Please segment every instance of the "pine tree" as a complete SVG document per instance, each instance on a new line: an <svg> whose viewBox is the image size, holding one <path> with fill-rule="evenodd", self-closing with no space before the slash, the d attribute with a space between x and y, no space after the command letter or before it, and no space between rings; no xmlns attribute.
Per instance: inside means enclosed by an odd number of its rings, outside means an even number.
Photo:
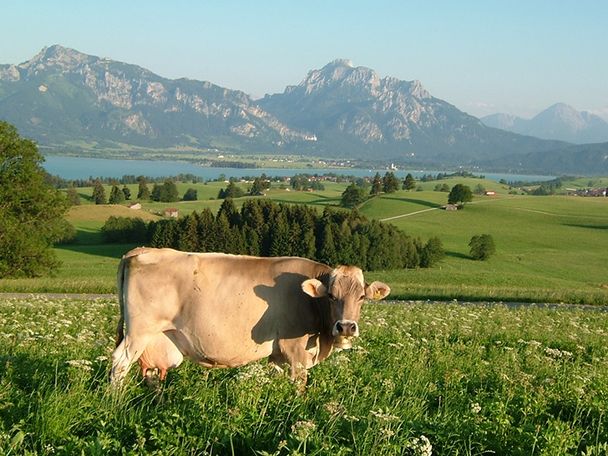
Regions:
<svg viewBox="0 0 608 456"><path fill-rule="evenodd" d="M289 225L283 211L281 211L270 226L270 249L269 256L288 256L292 254L290 247L290 238Z"/></svg>
<svg viewBox="0 0 608 456"><path fill-rule="evenodd" d="M215 219L212 212L208 208L204 208L198 216L197 225L198 250L204 252L211 252L216 250L215 245L215 236L214 232L215 226Z"/></svg>
<svg viewBox="0 0 608 456"><path fill-rule="evenodd" d="M162 219L149 223L149 235L150 243L152 247L162 248L166 247L171 248L178 248L178 241L179 229L177 219Z"/></svg>
<svg viewBox="0 0 608 456"><path fill-rule="evenodd" d="M95 204L99 205L100 204L106 204L106 201L105 190L100 180L96 179L94 183L92 198Z"/></svg>
<svg viewBox="0 0 608 456"><path fill-rule="evenodd" d="M232 199L233 198L226 198L222 203L218 211L218 215L223 214L225 215L231 227L240 225L240 215Z"/></svg>
<svg viewBox="0 0 608 456"><path fill-rule="evenodd" d="M213 230L215 239L214 251L229 253L233 251L233 244L232 231L228 219L224 213L218 213L214 225Z"/></svg>
<svg viewBox="0 0 608 456"><path fill-rule="evenodd" d="M72 184L67 190L67 197L68 203L72 206L81 204L80 197L77 191Z"/></svg>
<svg viewBox="0 0 608 456"><path fill-rule="evenodd" d="M349 265L356 264L357 259L353 250L353 239L352 232L347 220L345 220L340 224L337 236L334 239L334 243L336 247L337 259L337 263Z"/></svg>
<svg viewBox="0 0 608 456"><path fill-rule="evenodd" d="M256 256L260 256L260 240L258 234L255 229L249 226L244 226L242 229L243 237L245 245L245 250L246 254Z"/></svg>
<svg viewBox="0 0 608 456"><path fill-rule="evenodd" d="M326 219L322 224L321 233L320 244L317 255L318 260L328 265L336 265L338 261L336 247L334 242L333 229L333 223Z"/></svg>
<svg viewBox="0 0 608 456"><path fill-rule="evenodd" d="M382 191L382 180L380 174L377 172L375 175L371 186L370 195L374 196L380 194Z"/></svg>
<svg viewBox="0 0 608 456"><path fill-rule="evenodd" d="M383 191L386 193L392 193L398 190L399 188L399 181L393 172L386 172L385 176L383 178Z"/></svg>
<svg viewBox="0 0 608 456"><path fill-rule="evenodd" d="M256 196L263 195L265 189L263 181L259 178L255 178L252 184L252 186L249 192L249 195L254 196Z"/></svg>
<svg viewBox="0 0 608 456"><path fill-rule="evenodd" d="M151 193L151 199L154 201L161 201L161 198L162 188L158 183L154 183L153 186Z"/></svg>
<svg viewBox="0 0 608 456"><path fill-rule="evenodd" d="M293 245L292 250L294 255L311 259L315 257L316 245L315 233L314 232L315 226L316 212L304 205L289 206L290 212L287 219L290 221L290 232Z"/></svg>
<svg viewBox="0 0 608 456"><path fill-rule="evenodd" d="M180 234L178 242L178 246L179 250L191 252L195 252L199 250L198 225L198 216L196 212L193 212L180 220Z"/></svg>
<svg viewBox="0 0 608 456"><path fill-rule="evenodd" d="M138 191L137 198L139 200L150 200L151 196L150 191L147 185L146 179L142 177L139 181Z"/></svg>
<svg viewBox="0 0 608 456"><path fill-rule="evenodd" d="M117 185L113 185L111 189L109 201L109 204L119 204L123 202L124 202L124 193L119 189Z"/></svg>
<svg viewBox="0 0 608 456"><path fill-rule="evenodd" d="M413 190L416 186L416 182L414 178L411 173L408 173L405 178L404 182L403 183L403 190Z"/></svg>
<svg viewBox="0 0 608 456"><path fill-rule="evenodd" d="M131 198L131 191L125 184L122 189L122 191L125 200L130 200Z"/></svg>

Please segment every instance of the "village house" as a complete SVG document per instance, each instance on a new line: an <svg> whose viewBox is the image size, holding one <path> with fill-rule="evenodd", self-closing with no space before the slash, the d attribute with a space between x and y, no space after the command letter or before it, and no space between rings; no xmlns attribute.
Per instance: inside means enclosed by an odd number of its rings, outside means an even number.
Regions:
<svg viewBox="0 0 608 456"><path fill-rule="evenodd" d="M178 209L174 208L166 208L164 211L164 215L165 217L169 217L178 218L179 213Z"/></svg>

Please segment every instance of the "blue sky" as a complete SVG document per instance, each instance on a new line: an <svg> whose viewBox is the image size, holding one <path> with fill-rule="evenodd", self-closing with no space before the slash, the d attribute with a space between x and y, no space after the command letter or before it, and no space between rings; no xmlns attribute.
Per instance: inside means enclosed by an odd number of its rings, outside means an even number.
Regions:
<svg viewBox="0 0 608 456"><path fill-rule="evenodd" d="M340 0L310 1L138 1L30 1L3 4L0 32L0 63L20 63L32 57L44 46L59 44L87 53L137 64L168 78L185 77L210 81L225 87L243 90L256 97L283 91L286 85L299 83L310 69L319 68L335 58L349 58L354 64L373 68L382 76L390 75L404 80L419 79L431 93L474 115L480 116L496 112L507 112L529 118L555 102L565 102L580 110L590 110L608 118L608 3L602 0L454 1L344 1Z"/></svg>

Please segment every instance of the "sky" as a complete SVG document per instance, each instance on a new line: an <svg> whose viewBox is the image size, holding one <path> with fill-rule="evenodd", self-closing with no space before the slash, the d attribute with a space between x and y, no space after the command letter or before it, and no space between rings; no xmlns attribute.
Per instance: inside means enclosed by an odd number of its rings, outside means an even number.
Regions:
<svg viewBox="0 0 608 456"><path fill-rule="evenodd" d="M351 59L354 65L372 68L382 77L391 76L404 80L419 80L430 93L477 117L499 112L529 118L557 102L567 103L579 110L592 111L608 120L608 2L601 0L410 1L406 0L240 1L235 0L165 1L148 0L52 1L29 0L22 2L7 2L2 7L2 26L0 30L0 63L21 63L31 58L45 46L59 44L89 54L140 65L164 77L206 80L227 88L242 90L256 98L283 91L287 85L299 84L310 70L320 68L336 58Z"/></svg>

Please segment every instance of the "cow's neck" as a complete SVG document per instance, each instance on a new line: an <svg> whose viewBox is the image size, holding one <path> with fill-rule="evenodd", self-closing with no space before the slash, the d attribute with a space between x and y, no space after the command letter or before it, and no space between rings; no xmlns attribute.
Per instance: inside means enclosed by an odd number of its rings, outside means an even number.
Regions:
<svg viewBox="0 0 608 456"><path fill-rule="evenodd" d="M332 334L332 330L331 311L329 299L326 297L317 300L317 309L319 320L321 324L321 329L319 337L320 343L319 358L319 362L326 358L330 355L333 348L334 341L334 337ZM329 287L330 274L326 273L316 278L319 280L327 287Z"/></svg>

